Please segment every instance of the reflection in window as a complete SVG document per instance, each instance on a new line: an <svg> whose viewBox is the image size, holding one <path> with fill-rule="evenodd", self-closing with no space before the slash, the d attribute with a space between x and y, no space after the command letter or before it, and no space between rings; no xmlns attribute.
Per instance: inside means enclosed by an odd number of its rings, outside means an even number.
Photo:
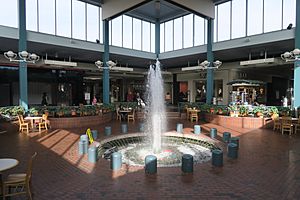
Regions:
<svg viewBox="0 0 300 200"><path fill-rule="evenodd" d="M112 20L112 45L116 46L120 46L121 48L122 44L122 16L120 16Z"/></svg>
<svg viewBox="0 0 300 200"><path fill-rule="evenodd" d="M174 50L181 49L182 49L182 34L183 30L182 23L183 18L181 17L176 19L175 18L174 23Z"/></svg>
<svg viewBox="0 0 300 200"><path fill-rule="evenodd" d="M148 22L142 21L142 48L143 51L147 51L150 52L150 23Z"/></svg>
<svg viewBox="0 0 300 200"><path fill-rule="evenodd" d="M128 16L124 15L123 16L123 47L128 48L132 48L132 18Z"/></svg>
<svg viewBox="0 0 300 200"><path fill-rule="evenodd" d="M0 20L0 25L14 27L18 27L18 5L17 0L9 0L9 2L7 1L6 3L2 1L1 3Z"/></svg>
<svg viewBox="0 0 300 200"><path fill-rule="evenodd" d="M155 53L155 24L151 23L151 52Z"/></svg>
<svg viewBox="0 0 300 200"><path fill-rule="evenodd" d="M214 30L213 37L213 42L217 42L218 40L217 30L218 32L217 28L218 20L218 6L215 6L215 19L213 21L213 32Z"/></svg>
<svg viewBox="0 0 300 200"><path fill-rule="evenodd" d="M246 35L246 0L233 0L232 3L232 38L236 38L243 37Z"/></svg>
<svg viewBox="0 0 300 200"><path fill-rule="evenodd" d="M218 7L218 29L217 27L218 33L218 41L230 40L230 3L232 2L228 2L226 3L220 4Z"/></svg>
<svg viewBox="0 0 300 200"><path fill-rule="evenodd" d="M29 30L33 31L37 31L37 0L26 0L26 29ZM0 16L1 17L1 13ZM0 19L1 21L1 18Z"/></svg>
<svg viewBox="0 0 300 200"><path fill-rule="evenodd" d="M296 13L296 0L284 0L283 3L283 27L281 28L285 29L291 22L293 24L293 28L296 24L295 25Z"/></svg>
<svg viewBox="0 0 300 200"><path fill-rule="evenodd" d="M57 31L57 35L68 37L71 37L71 0L56 0L56 13Z"/></svg>
<svg viewBox="0 0 300 200"><path fill-rule="evenodd" d="M85 36L86 31L85 24L85 16L86 18L85 11L85 3L84 3L80 1L73 0L72 3L73 12L72 13L72 28L73 38L84 40L86 39L86 34Z"/></svg>
<svg viewBox="0 0 300 200"><path fill-rule="evenodd" d="M44 1L39 1L39 32L41 32L51 34L55 34L55 1L53 0L42 0Z"/></svg>
<svg viewBox="0 0 300 200"><path fill-rule="evenodd" d="M87 4L87 40L89 41L96 42L96 39L99 39L99 7L89 4Z"/></svg>
<svg viewBox="0 0 300 200"><path fill-rule="evenodd" d="M160 24L160 53L165 52L165 41L164 38L165 40L165 36L164 32L165 34L164 27L165 23L161 23L163 24Z"/></svg>
<svg viewBox="0 0 300 200"><path fill-rule="evenodd" d="M263 14L263 0L250 0L252 1L248 1L248 24L247 35L253 35L262 33Z"/></svg>
<svg viewBox="0 0 300 200"><path fill-rule="evenodd" d="M100 6L100 11L99 15L100 17L99 19L100 23L100 43L103 43L103 28L102 13L102 9Z"/></svg>
<svg viewBox="0 0 300 200"><path fill-rule="evenodd" d="M141 20L133 18L133 39L134 37L133 44L133 49L140 50L141 50Z"/></svg>
<svg viewBox="0 0 300 200"><path fill-rule="evenodd" d="M109 28L109 45L112 45L112 23L111 19L108 23L109 25L108 30Z"/></svg>
<svg viewBox="0 0 300 200"><path fill-rule="evenodd" d="M165 25L165 51L172 51L173 49L173 40L174 42L173 38L174 34L173 33L173 20L166 22Z"/></svg>
<svg viewBox="0 0 300 200"><path fill-rule="evenodd" d="M268 32L272 31L279 30L281 29L282 19L282 0L264 0L264 32Z"/></svg>
<svg viewBox="0 0 300 200"><path fill-rule="evenodd" d="M208 32L207 31L208 25L208 21L206 18L204 21L204 44L207 44L207 36Z"/></svg>
<svg viewBox="0 0 300 200"><path fill-rule="evenodd" d="M194 46L196 46L203 45L204 43L204 32L205 34L204 25L204 18L200 17L195 15L194 18Z"/></svg>
<svg viewBox="0 0 300 200"><path fill-rule="evenodd" d="M193 14L189 14L189 15L184 16L184 34L183 32L184 38L184 48L192 47L193 45Z"/></svg>

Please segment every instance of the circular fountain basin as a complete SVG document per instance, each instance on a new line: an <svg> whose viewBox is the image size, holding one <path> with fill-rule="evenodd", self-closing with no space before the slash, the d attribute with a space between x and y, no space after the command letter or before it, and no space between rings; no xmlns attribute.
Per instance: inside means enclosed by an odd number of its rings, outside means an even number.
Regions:
<svg viewBox="0 0 300 200"><path fill-rule="evenodd" d="M157 162L158 167L166 167L181 166L182 154L188 154L192 155L194 159L194 163L202 163L206 162L210 160L212 155L211 151L214 149L220 149L211 141L207 140L191 135L184 135L173 132L170 132L163 135L162 139L163 143L162 148L160 152L153 152L152 147L148 144L152 144L145 135L137 134L129 134L115 137L107 139L102 141L99 148L99 156L102 157L109 158L110 153L117 151L121 152L122 154L123 163L133 166L145 166L144 160L147 155L156 155L158 164Z"/></svg>

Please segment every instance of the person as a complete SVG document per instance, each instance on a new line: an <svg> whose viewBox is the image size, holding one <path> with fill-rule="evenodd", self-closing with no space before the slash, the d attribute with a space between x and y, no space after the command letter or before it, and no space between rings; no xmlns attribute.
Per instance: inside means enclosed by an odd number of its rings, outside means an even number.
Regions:
<svg viewBox="0 0 300 200"><path fill-rule="evenodd" d="M94 96L92 101L92 105L96 105L97 104L97 100L96 96Z"/></svg>
<svg viewBox="0 0 300 200"><path fill-rule="evenodd" d="M165 100L167 104L170 104L171 102L171 96L169 92L167 92L165 96Z"/></svg>
<svg viewBox="0 0 300 200"><path fill-rule="evenodd" d="M44 92L42 98L42 103L41 101L42 106L47 106L48 104L48 97L46 92Z"/></svg>

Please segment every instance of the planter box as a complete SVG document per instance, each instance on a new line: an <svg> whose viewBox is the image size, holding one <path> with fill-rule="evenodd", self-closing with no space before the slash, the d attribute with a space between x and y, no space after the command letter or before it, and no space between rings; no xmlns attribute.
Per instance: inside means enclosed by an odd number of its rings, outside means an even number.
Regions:
<svg viewBox="0 0 300 200"><path fill-rule="evenodd" d="M101 115L91 116L73 117L69 117L63 118L65 117L59 118L49 118L51 128L56 129L76 128L87 127L91 126L95 126L103 124L111 121L112 119L112 114L110 111L109 113L105 113Z"/></svg>
<svg viewBox="0 0 300 200"><path fill-rule="evenodd" d="M245 128L252 129L263 128L267 128L271 126L271 124L270 124L272 120L269 118L265 118L245 117L233 117L220 115L216 115L212 114L204 113L203 116L204 121L212 123L225 127L230 128L234 127L239 128Z"/></svg>

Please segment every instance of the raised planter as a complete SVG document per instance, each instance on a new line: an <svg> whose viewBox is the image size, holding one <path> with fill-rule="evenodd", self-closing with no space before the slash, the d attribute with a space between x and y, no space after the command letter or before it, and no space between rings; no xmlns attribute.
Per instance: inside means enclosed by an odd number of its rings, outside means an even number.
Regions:
<svg viewBox="0 0 300 200"><path fill-rule="evenodd" d="M234 127L239 128L247 128L252 129L263 128L267 128L272 125L270 123L273 121L269 118L265 118L249 117L233 117L221 115L217 115L205 113L204 112L203 117L204 121L212 123L225 127L230 128Z"/></svg>
<svg viewBox="0 0 300 200"><path fill-rule="evenodd" d="M112 120L112 112L108 112L110 113L105 113L101 115L89 116L75 117L49 118L50 122L51 128L57 129L74 128L79 128L84 127L95 126L109 122Z"/></svg>

